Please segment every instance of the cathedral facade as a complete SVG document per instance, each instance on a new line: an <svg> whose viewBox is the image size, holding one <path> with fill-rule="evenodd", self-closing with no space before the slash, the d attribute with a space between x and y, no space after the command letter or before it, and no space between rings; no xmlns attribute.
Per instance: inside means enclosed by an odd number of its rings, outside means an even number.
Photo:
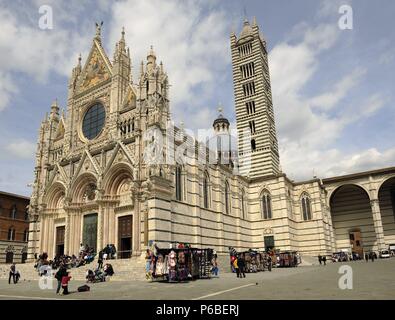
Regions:
<svg viewBox="0 0 395 320"><path fill-rule="evenodd" d="M281 250L295 250L307 255L327 254L342 250L359 252L384 249L395 240L395 167L325 179L314 178L308 181L296 182L291 180L281 171L273 108L266 42L254 20L251 24L245 21L240 35L230 34L237 130L237 152L233 149L229 121L222 115L213 121L214 147L190 138L182 127L178 128L170 125L169 79L162 63L158 63L152 46L135 82L131 73L131 57L122 32L111 61L102 47L100 26L98 24L90 53L83 66L80 57L70 76L66 114L60 112L56 101L40 126L35 172L35 180L30 206L31 223L28 249L31 257L36 253L47 252L51 257L57 254L77 254L81 243L99 250L109 244L115 244L120 258L140 256L152 240L161 248L177 243L188 243L195 247L213 247L219 255L227 255L229 246L239 250L275 248Z"/></svg>

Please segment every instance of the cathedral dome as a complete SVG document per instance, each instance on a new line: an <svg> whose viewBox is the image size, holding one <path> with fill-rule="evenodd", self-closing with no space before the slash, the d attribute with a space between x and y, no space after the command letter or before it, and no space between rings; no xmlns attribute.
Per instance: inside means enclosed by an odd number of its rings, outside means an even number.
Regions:
<svg viewBox="0 0 395 320"><path fill-rule="evenodd" d="M230 125L230 123L222 114L222 108L220 108L220 112L217 118L214 120L213 125L215 131L219 131L228 130Z"/></svg>

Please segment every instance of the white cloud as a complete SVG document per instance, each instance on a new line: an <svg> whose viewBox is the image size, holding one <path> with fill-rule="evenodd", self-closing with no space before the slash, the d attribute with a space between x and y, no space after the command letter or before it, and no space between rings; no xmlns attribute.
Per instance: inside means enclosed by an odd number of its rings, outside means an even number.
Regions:
<svg viewBox="0 0 395 320"><path fill-rule="evenodd" d="M332 108L338 104L345 96L346 98L347 93L358 84L366 73L366 70L361 68L357 68L347 75L340 81L335 85L333 89L321 95L312 98L310 101L312 107L316 107L317 109L326 110L326 111Z"/></svg>
<svg viewBox="0 0 395 320"><path fill-rule="evenodd" d="M339 143L344 129L351 124L371 116L377 112L385 103L385 98L379 94L375 94L368 98L364 104L359 104L355 101L350 104L340 104L365 78L367 72L364 68L356 67L340 78L338 82L318 95L304 94L304 88L320 74L320 56L326 51L334 47L340 33L335 24L322 24L316 27L310 27L305 23L297 26L292 32L290 38L274 47L269 55L273 94L273 99L277 122L281 160L283 171L296 179L303 179L310 178L314 175L328 176L346 172L354 168L348 163L357 155L362 159L368 158L371 154L362 151L354 155L344 154L337 148L333 147L334 143ZM390 151L383 153L382 163L387 163L394 160ZM366 160L360 160L361 168L367 167L370 162ZM340 112L335 112L341 107Z"/></svg>
<svg viewBox="0 0 395 320"><path fill-rule="evenodd" d="M338 174L344 174L352 172L356 172L365 171L374 168L378 168L385 167L394 166L395 160L395 148L390 148L384 151L380 151L375 148L369 148L371 149L364 150L359 153L348 155L340 158L338 162L334 162L333 166L329 170L333 175Z"/></svg>
<svg viewBox="0 0 395 320"><path fill-rule="evenodd" d="M112 6L112 15L117 18L112 20L110 42L113 46L119 39L122 26L125 27L127 43L130 47L135 79L140 67L141 60L145 60L149 48L152 44L157 55L158 62L163 61L165 69L168 73L171 86L170 90L171 110L176 122L183 119L187 127L207 127L207 115L211 113L204 108L207 102L219 87L220 79L219 75L229 66L230 57L228 28L225 12L214 9L208 10L200 2L175 0L163 1L156 0L150 1L139 0L118 2ZM132 11L133 19L129 18ZM188 113L188 120L184 115Z"/></svg>
<svg viewBox="0 0 395 320"><path fill-rule="evenodd" d="M2 29L0 33L0 77L2 81L0 88L0 97L4 98L0 104L0 111L8 105L11 93L17 92L15 75L20 73L33 79L38 82L46 83L51 73L70 77L72 67L76 65L78 54L82 50L86 52L94 33L94 26L93 21L82 20L77 31L70 27L70 23L76 23L75 15L70 15L70 9L76 14L87 8L78 1L73 1L65 3L53 0L47 1L36 1L19 5L17 1L11 6L0 6L0 19L2 23ZM53 19L54 25L52 30L41 30L38 24L39 16L38 9L42 3L49 4L53 9Z"/></svg>
<svg viewBox="0 0 395 320"><path fill-rule="evenodd" d="M36 150L36 144L26 140L22 139L19 140L15 141L14 141L5 146L5 150L9 152L8 157L9 158L13 158L15 157L19 159L32 159Z"/></svg>
<svg viewBox="0 0 395 320"><path fill-rule="evenodd" d="M10 100L11 95L17 93L18 90L14 83L9 75L4 73L0 71L0 112L4 109L5 109L8 104Z"/></svg>
<svg viewBox="0 0 395 320"><path fill-rule="evenodd" d="M380 64L387 65L391 64L395 59L395 49L389 49L382 53L381 53L378 60Z"/></svg>

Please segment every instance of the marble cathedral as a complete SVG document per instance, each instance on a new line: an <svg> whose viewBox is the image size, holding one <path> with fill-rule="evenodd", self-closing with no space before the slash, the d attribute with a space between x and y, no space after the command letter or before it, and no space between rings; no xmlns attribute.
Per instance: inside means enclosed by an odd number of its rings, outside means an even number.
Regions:
<svg viewBox="0 0 395 320"><path fill-rule="evenodd" d="M267 44L255 20L250 24L246 19L240 35L232 33L230 39L233 72L238 151L221 149L221 143L207 153L214 153L216 161L197 161L202 150L207 151L209 146L195 141L188 146L197 152L188 153L188 161L177 161L176 149L188 140L182 128L167 129L170 120L169 79L161 61L158 65L154 49L149 50L145 63L141 63L139 78L134 80L131 73L131 56L125 42L123 30L111 61L101 44L101 26L97 25L97 29L89 55L83 65L80 57L69 79L66 113L61 115L56 101L40 126L36 159L34 187L30 207L31 219L29 245L30 258L35 253L48 252L50 258L56 254L78 254L81 242L99 250L108 244L115 244L121 258L140 256L151 240L163 248L178 242L190 243L193 247L214 247L220 256L227 254L230 246L239 250L275 248L281 250L295 250L306 255L329 254L341 250L353 250L359 252L382 249L395 242L395 167L337 177L297 182L291 180L281 171L269 74ZM153 130L166 137L175 136L174 148L159 149L160 157L176 161L151 162L146 159L147 150L154 148L155 136L146 134ZM230 135L230 123L221 114L212 124L217 137Z"/></svg>

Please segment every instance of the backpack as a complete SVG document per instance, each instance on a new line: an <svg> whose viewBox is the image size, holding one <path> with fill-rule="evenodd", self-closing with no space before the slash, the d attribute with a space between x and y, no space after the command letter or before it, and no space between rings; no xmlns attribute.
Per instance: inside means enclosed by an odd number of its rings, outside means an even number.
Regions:
<svg viewBox="0 0 395 320"><path fill-rule="evenodd" d="M90 287L87 285L83 285L79 287L78 288L78 292L85 292L90 291Z"/></svg>

